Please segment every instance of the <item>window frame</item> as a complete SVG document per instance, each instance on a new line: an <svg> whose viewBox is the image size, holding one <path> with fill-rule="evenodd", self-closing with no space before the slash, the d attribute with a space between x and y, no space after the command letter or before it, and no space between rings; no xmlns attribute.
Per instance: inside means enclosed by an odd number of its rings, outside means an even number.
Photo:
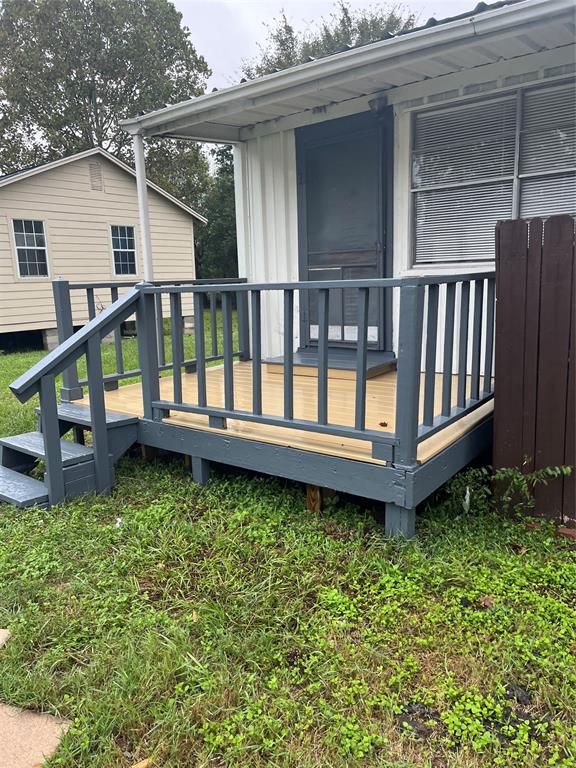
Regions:
<svg viewBox="0 0 576 768"><path fill-rule="evenodd" d="M124 278L139 277L139 263L137 241L137 229L136 224L130 224L113 222L108 225L108 231L111 251L112 271L113 276L119 278ZM118 249L114 248L114 244L113 227L121 227L133 229L134 250L134 261L135 271L130 273L118 273L116 266L116 251L129 250L133 249Z"/></svg>
<svg viewBox="0 0 576 768"><path fill-rule="evenodd" d="M435 104L427 107L410 110L409 119L408 169L409 221L409 261L411 268L449 268L456 265L480 266L494 260L488 257L478 257L471 259L462 258L420 261L416 257L417 240L416 235L416 194L420 192L479 187L502 182L512 181L511 218L520 218L522 184L527 180L535 178L554 178L576 172L576 166L559 169L525 173L520 173L521 149L521 138L525 134L523 109L525 94L537 91L545 91L550 92L572 86L576 89L576 80L571 77L553 83L537 82L528 82L517 87L477 98L468 98L451 102L444 105ZM425 114L444 113L471 108L479 104L492 104L507 99L514 99L516 112L514 131L514 146L513 173L477 179L466 182L458 182L423 185L419 187L414 186L413 175L413 160L415 151L416 123L419 116Z"/></svg>
<svg viewBox="0 0 576 768"><path fill-rule="evenodd" d="M33 214L26 213L22 214L13 214L9 217L10 223L10 240L13 251L15 274L18 280L30 281L33 280L39 280L43 281L51 279L51 271L50 256L48 242L48 229L46 220L39 218ZM15 222L40 222L42 225L44 241L44 246L29 248L26 246L18 246L16 240L16 234L22 234L15 231ZM22 275L18 249L29 250L44 250L46 265L46 274L26 275ZM32 234L36 235L36 231Z"/></svg>

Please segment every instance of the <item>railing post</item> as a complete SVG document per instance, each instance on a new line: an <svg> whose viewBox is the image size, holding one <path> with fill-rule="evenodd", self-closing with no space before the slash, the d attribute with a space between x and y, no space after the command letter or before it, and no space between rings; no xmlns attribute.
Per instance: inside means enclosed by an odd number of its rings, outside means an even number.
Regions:
<svg viewBox="0 0 576 768"><path fill-rule="evenodd" d="M60 345L74 334L69 281L58 277L52 283L58 338ZM77 365L76 361L63 371L63 386L60 391L61 400L67 402L83 398L83 391L79 384Z"/></svg>
<svg viewBox="0 0 576 768"><path fill-rule="evenodd" d="M238 324L239 358L240 361L246 361L250 360L250 337L249 322L248 299L248 291L237 291L236 295L237 299L237 320Z"/></svg>
<svg viewBox="0 0 576 768"><path fill-rule="evenodd" d="M44 458L46 471L46 481L48 489L48 496L50 505L57 504L65 500L65 484L63 472L58 413L56 393L55 376L51 374L41 377L39 390L42 428L45 452Z"/></svg>
<svg viewBox="0 0 576 768"><path fill-rule="evenodd" d="M419 420L419 405L421 370L423 312L424 308L424 286L410 285L401 286L400 297L400 315L396 405L396 434L398 441L394 454L394 465L411 467L417 464L417 443Z"/></svg>
<svg viewBox="0 0 576 768"><path fill-rule="evenodd" d="M158 351L156 331L155 306L155 299L154 294L141 291L137 312L137 335L139 362L141 373L144 418L148 419L161 420L162 414L152 407L152 402L159 399L160 394L159 377ZM136 286L141 289L152 284L142 283Z"/></svg>
<svg viewBox="0 0 576 768"><path fill-rule="evenodd" d="M94 335L88 339L86 352L88 383L90 399L90 410L95 469L96 487L97 492L106 492L113 486L112 470L108 446L108 435L106 421L106 408L103 381L101 347L101 340L99 335Z"/></svg>

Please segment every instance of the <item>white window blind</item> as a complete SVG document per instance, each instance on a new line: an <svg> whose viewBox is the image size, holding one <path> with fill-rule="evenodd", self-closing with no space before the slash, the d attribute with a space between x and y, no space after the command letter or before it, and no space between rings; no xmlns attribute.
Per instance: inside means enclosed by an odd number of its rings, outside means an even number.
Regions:
<svg viewBox="0 0 576 768"><path fill-rule="evenodd" d="M563 212L576 213L576 146L576 93L574 82L563 86L534 88L495 99L444 108L416 114L413 127L412 181L415 263L457 262L494 259L494 228L497 220L517 216L545 216Z"/></svg>

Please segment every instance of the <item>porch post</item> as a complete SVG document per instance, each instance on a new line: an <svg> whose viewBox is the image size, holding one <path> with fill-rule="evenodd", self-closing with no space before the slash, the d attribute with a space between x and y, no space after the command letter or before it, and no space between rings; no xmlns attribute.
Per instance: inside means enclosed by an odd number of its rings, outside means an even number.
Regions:
<svg viewBox="0 0 576 768"><path fill-rule="evenodd" d="M140 229L142 253L143 258L144 278L144 282L154 282L151 243L149 215L144 148L143 138L141 134L133 134L133 146L135 161L136 178L139 212Z"/></svg>

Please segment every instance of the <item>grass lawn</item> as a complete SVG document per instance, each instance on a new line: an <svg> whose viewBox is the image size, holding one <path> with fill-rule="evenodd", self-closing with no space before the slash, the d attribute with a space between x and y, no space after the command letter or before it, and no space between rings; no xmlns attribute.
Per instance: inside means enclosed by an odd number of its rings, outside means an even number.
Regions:
<svg viewBox="0 0 576 768"><path fill-rule="evenodd" d="M207 488L196 487L180 463L149 464L127 458L118 467L118 483L111 498L85 497L49 511L0 508L0 626L10 627L13 636L0 653L0 700L70 718L74 723L50 765L71 768L126 768L146 758L162 768L279 766L310 767L379 766L383 768L492 768L496 766L576 766L576 556L573 544L557 536L546 522L534 528L494 510L481 470L458 477L419 520L418 539L412 543L386 539L374 517L348 503L333 501L322 514L308 513L300 487L270 479L219 474ZM33 413L5 396L6 383L33 362L32 354L0 358L0 427L3 432L32 427ZM462 510L467 486L470 490L470 510Z"/></svg>

